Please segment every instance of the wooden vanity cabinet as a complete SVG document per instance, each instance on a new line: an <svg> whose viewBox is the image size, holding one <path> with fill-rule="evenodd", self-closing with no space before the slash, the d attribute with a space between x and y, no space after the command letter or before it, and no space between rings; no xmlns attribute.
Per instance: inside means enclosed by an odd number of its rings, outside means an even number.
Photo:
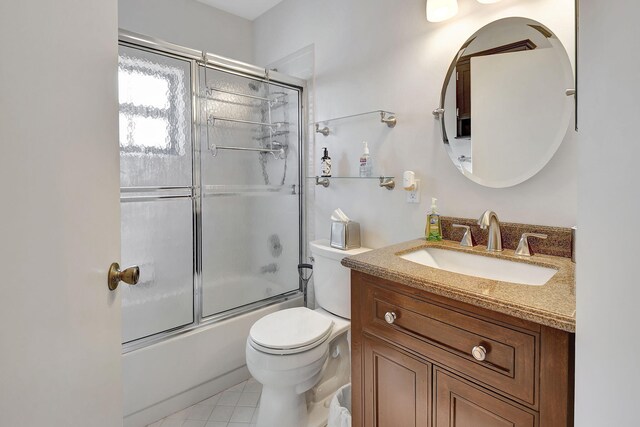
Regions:
<svg viewBox="0 0 640 427"><path fill-rule="evenodd" d="M573 426L573 334L481 308L352 270L352 401L353 427L567 427ZM482 351L472 356L473 347L482 347Z"/></svg>

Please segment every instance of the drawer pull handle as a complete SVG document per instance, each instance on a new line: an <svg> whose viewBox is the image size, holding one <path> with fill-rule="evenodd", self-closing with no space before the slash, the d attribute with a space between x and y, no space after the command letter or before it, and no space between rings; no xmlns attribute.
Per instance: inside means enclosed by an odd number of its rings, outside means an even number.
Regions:
<svg viewBox="0 0 640 427"><path fill-rule="evenodd" d="M396 313L394 312L386 312L384 316L385 320L388 324L393 324L395 321L397 317Z"/></svg>
<svg viewBox="0 0 640 427"><path fill-rule="evenodd" d="M487 351L486 351L485 347L481 346L474 346L471 353L474 358L478 361L483 361L485 360Z"/></svg>

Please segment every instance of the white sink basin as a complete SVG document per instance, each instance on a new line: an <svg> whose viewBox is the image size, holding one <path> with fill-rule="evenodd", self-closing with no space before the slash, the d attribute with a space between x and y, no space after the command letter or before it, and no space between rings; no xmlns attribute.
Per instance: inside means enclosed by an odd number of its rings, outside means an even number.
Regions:
<svg viewBox="0 0 640 427"><path fill-rule="evenodd" d="M430 267L476 277L525 285L544 285L557 273L556 269L519 262L451 250L428 247L399 256L403 259Z"/></svg>

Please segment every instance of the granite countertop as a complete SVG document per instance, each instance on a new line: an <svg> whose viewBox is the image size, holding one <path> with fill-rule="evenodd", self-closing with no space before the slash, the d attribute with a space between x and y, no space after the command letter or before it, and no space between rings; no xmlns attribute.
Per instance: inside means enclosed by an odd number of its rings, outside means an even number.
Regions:
<svg viewBox="0 0 640 427"><path fill-rule="evenodd" d="M575 292L575 265L569 258L537 254L531 257L516 256L513 250L506 249L500 253L487 252L485 246L476 246L472 248L463 247L453 241L428 242L423 239L418 239L344 258L342 264L351 269L477 306L569 332L575 332L576 297ZM398 256L425 247L435 247L472 253L480 255L528 263L559 270L544 286L534 286L517 284L469 276L429 267L403 259Z"/></svg>

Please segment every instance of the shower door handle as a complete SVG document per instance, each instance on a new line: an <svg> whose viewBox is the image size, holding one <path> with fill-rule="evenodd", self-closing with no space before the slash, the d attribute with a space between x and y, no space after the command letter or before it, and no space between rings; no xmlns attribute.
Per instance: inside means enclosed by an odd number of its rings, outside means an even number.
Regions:
<svg viewBox="0 0 640 427"><path fill-rule="evenodd" d="M108 274L108 288L112 291L118 287L120 280L130 285L135 285L138 283L140 272L139 266L133 266L120 271L120 267L118 263L112 263L109 269Z"/></svg>

